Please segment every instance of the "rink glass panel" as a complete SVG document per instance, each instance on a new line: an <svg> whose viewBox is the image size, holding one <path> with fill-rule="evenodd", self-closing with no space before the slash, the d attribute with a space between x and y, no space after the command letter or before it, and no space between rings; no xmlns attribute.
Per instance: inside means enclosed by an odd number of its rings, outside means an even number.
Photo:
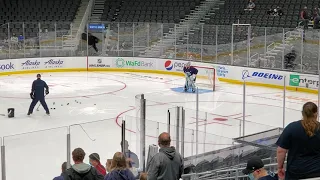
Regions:
<svg viewBox="0 0 320 180"><path fill-rule="evenodd" d="M23 175L24 179L45 179L49 177L53 177L58 176L61 172L61 164L67 160L67 127L62 127L60 128L56 128L28 133L25 133L17 135L7 136L3 138L3 144L6 150L5 152L6 164L6 175L7 179L21 179L21 175ZM18 170L21 173L17 173L17 164L22 161L25 165ZM43 166L38 166L44 163L44 161L50 162ZM38 171L34 171L35 167L37 167Z"/></svg>
<svg viewBox="0 0 320 180"><path fill-rule="evenodd" d="M74 125L70 127L71 143L71 151L79 147L83 148L86 153L86 156L84 160L85 163L89 164L89 155L92 153L98 153L101 159L100 160L104 166L107 160L108 159L112 159L115 152L121 152L121 128L114 128L118 125L115 122L115 118L108 119L96 121L85 123L81 123L78 125ZM122 122L122 118L117 118L117 121L121 127Z"/></svg>

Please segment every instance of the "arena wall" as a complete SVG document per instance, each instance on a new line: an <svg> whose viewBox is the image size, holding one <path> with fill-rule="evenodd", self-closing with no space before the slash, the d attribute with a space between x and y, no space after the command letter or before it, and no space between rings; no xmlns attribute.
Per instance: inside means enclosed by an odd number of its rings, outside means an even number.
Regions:
<svg viewBox="0 0 320 180"><path fill-rule="evenodd" d="M182 69L184 65L187 61L164 59L149 58L129 57L48 57L44 58L32 58L16 59L0 60L0 75L5 75L31 73L52 72L92 71L128 72L134 72L153 73L183 76ZM319 83L319 77L316 75L303 74L291 72L252 68L204 63L196 62L192 62L192 65L203 67L205 68L200 68L198 76L200 78L208 78L206 68L210 69L215 68L216 76L217 81L238 84L243 84L245 80L246 85L260 86L272 88L278 88L283 89L285 84L287 90L314 93L318 93Z"/></svg>

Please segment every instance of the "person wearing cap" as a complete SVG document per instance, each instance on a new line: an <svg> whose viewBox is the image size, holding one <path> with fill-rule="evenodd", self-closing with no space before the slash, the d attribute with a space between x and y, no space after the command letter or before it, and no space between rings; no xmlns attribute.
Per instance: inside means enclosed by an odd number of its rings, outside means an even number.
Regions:
<svg viewBox="0 0 320 180"><path fill-rule="evenodd" d="M269 172L265 169L264 168L264 164L260 158L256 156L255 156L248 160L246 168L242 171L245 175L248 175L249 179L252 180L278 180L278 175L271 172Z"/></svg>
<svg viewBox="0 0 320 180"><path fill-rule="evenodd" d="M130 167L139 168L139 161L138 157L135 153L130 150L129 149L129 145L127 140L125 140L124 146L124 150L126 158L130 161L129 162ZM122 141L120 145L121 145L122 148Z"/></svg>
<svg viewBox="0 0 320 180"><path fill-rule="evenodd" d="M31 115L33 112L34 108L38 102L39 101L45 110L47 115L50 115L50 113L47 105L45 100L45 96L44 93L47 95L49 94L49 88L45 81L41 80L41 75L39 74L37 74L37 79L33 81L32 88L30 95L31 99L32 99L32 103L31 103L29 108L28 115ZM44 89L46 89L45 92L44 91Z"/></svg>
<svg viewBox="0 0 320 180"><path fill-rule="evenodd" d="M100 157L98 153L93 153L89 155L89 159L90 165L92 165L101 175L105 176L106 174L106 170L103 165L101 165L100 161Z"/></svg>

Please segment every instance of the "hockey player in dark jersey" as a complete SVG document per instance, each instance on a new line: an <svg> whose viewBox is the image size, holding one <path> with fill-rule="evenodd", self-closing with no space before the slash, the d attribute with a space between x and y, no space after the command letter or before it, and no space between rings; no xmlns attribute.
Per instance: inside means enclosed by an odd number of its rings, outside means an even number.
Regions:
<svg viewBox="0 0 320 180"><path fill-rule="evenodd" d="M198 71L195 67L191 66L191 64L192 63L188 62L183 69L184 72L187 78L184 88L184 89L186 92L188 88L187 84L188 82L188 78L190 78L193 82L192 84L193 88L192 86L192 91L195 92L195 86L194 84L196 80L196 76L198 72Z"/></svg>
<svg viewBox="0 0 320 180"><path fill-rule="evenodd" d="M42 105L46 112L46 114L50 115L50 113L47 105L45 101L45 97L44 92L46 95L49 94L49 90L48 86L45 81L41 80L41 75L39 74L37 74L37 79L33 81L32 88L30 95L31 99L33 99L29 109L28 114L29 115L33 113L33 110L38 101L40 101L41 105ZM44 89L46 89L45 93L44 90Z"/></svg>

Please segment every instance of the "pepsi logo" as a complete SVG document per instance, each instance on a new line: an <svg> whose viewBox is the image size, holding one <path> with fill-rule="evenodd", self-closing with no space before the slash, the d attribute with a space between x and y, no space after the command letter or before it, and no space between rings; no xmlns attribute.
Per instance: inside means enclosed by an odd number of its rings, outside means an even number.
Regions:
<svg viewBox="0 0 320 180"><path fill-rule="evenodd" d="M165 63L165 68L170 71L171 69L172 71L173 65L173 64L171 60L167 60Z"/></svg>

